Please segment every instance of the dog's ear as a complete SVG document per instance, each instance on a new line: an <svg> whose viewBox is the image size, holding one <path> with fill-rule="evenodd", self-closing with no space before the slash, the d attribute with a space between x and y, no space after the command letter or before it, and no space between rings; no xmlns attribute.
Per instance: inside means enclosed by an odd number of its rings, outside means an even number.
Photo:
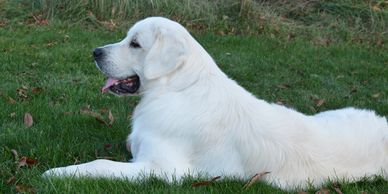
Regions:
<svg viewBox="0 0 388 194"><path fill-rule="evenodd" d="M174 36L174 33L166 29L160 29L159 27L157 34L156 40L150 50L145 59L144 76L148 79L155 79L167 74L178 68L182 64L184 63L186 56L186 50L183 37L178 36Z"/></svg>

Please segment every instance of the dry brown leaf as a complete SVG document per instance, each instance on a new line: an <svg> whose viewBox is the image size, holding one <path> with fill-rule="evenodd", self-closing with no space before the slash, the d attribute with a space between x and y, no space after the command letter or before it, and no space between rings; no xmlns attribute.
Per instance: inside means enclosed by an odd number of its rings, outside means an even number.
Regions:
<svg viewBox="0 0 388 194"><path fill-rule="evenodd" d="M284 83L276 86L279 88L282 89L287 89L291 88L291 85Z"/></svg>
<svg viewBox="0 0 388 194"><path fill-rule="evenodd" d="M6 182L7 185L10 185L14 183L15 181L16 183L17 178L15 176L11 176L13 177L8 178Z"/></svg>
<svg viewBox="0 0 388 194"><path fill-rule="evenodd" d="M244 186L244 188L248 188L249 187L254 183L258 181L260 179L265 175L271 173L269 172L260 172L262 173L258 173L253 176Z"/></svg>
<svg viewBox="0 0 388 194"><path fill-rule="evenodd" d="M26 166L31 167L37 164L38 162L37 160L27 157L24 156L19 160L17 168L20 168Z"/></svg>
<svg viewBox="0 0 388 194"><path fill-rule="evenodd" d="M207 181L203 181L194 183L193 182L192 187L197 187L204 186L208 185L217 180L220 178L221 178L221 176L217 176L215 177L214 177L211 179Z"/></svg>
<svg viewBox="0 0 388 194"><path fill-rule="evenodd" d="M318 107L322 106L325 102L325 100L323 99L317 99L313 102L315 102L315 106Z"/></svg>
<svg viewBox="0 0 388 194"><path fill-rule="evenodd" d="M104 146L104 150L108 150L112 149L113 145L111 144L105 144Z"/></svg>
<svg viewBox="0 0 388 194"><path fill-rule="evenodd" d="M34 88L32 90L33 95L34 94L38 94L42 92L44 90L42 88L38 87Z"/></svg>
<svg viewBox="0 0 388 194"><path fill-rule="evenodd" d="M81 114L93 117L99 122L108 126L110 125L104 120L100 114L86 109L81 109L80 112Z"/></svg>
<svg viewBox="0 0 388 194"><path fill-rule="evenodd" d="M17 184L16 187L16 191L19 193L36 193L36 189L31 186L23 184Z"/></svg>
<svg viewBox="0 0 388 194"><path fill-rule="evenodd" d="M108 115L109 123L110 127L114 122L115 120L111 112L111 110L109 110Z"/></svg>
<svg viewBox="0 0 388 194"><path fill-rule="evenodd" d="M108 112L110 110L107 108L101 108L100 111L101 114L104 114Z"/></svg>
<svg viewBox="0 0 388 194"><path fill-rule="evenodd" d="M381 7L380 9L379 5L374 5L373 7L372 5L372 10L376 12L377 12L381 11Z"/></svg>
<svg viewBox="0 0 388 194"><path fill-rule="evenodd" d="M31 127L33 124L33 118L31 114L27 112L26 114L25 112L24 119L24 125L27 127Z"/></svg>

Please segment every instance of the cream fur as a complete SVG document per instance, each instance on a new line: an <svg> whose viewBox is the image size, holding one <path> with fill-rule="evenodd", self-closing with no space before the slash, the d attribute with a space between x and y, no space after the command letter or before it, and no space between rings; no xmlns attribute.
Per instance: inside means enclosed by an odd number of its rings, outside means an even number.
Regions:
<svg viewBox="0 0 388 194"><path fill-rule="evenodd" d="M79 176L124 178L133 179L152 173L166 180L179 179L186 174L212 176L232 176L243 179L248 179L254 174L266 171L271 172L264 176L263 180L284 189L293 189L297 187L319 186L329 178L333 179L342 178L353 180L366 176L378 174L388 176L385 172L388 168L388 126L385 118L376 115L373 111L348 108L324 112L312 116L303 114L289 108L258 99L224 74L209 55L181 25L165 18L151 17L137 23L130 29L126 38L121 42L103 47L110 55L102 71L107 75L116 78L125 78L136 73L141 79L140 95L141 99L133 114L132 132L129 137L129 143L134 157L131 162L116 162L105 160L98 160L83 164L51 169L45 172L45 176ZM129 48L129 42L136 37L142 49Z"/></svg>

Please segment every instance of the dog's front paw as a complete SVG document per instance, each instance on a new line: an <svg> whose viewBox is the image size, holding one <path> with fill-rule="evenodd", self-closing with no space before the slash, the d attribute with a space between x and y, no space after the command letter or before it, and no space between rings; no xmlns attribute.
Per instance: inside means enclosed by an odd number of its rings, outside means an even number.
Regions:
<svg viewBox="0 0 388 194"><path fill-rule="evenodd" d="M80 169L75 166L70 166L66 167L54 168L48 170L44 172L42 176L47 178L50 177L57 177L74 176L80 176Z"/></svg>
<svg viewBox="0 0 388 194"><path fill-rule="evenodd" d="M46 178L54 176L61 176L63 174L61 168L52 168L54 169L50 169L46 171L41 175Z"/></svg>

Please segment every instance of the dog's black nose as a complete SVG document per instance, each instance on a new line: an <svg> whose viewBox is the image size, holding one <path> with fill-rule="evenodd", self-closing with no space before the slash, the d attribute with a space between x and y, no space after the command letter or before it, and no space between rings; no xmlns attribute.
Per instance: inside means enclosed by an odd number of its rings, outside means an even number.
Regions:
<svg viewBox="0 0 388 194"><path fill-rule="evenodd" d="M101 48L97 48L93 51L93 55L95 59L95 60L100 59L103 57L104 53L103 49Z"/></svg>

